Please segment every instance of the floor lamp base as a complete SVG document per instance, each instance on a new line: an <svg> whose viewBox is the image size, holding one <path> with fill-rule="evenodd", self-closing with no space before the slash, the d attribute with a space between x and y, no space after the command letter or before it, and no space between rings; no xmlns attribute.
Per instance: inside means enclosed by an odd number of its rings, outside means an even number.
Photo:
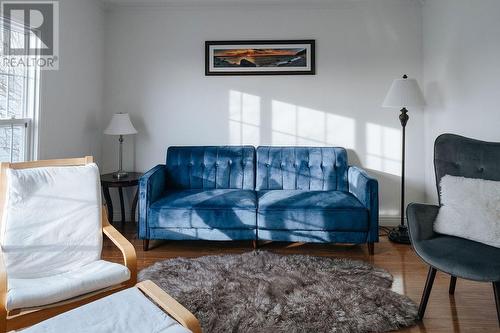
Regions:
<svg viewBox="0 0 500 333"><path fill-rule="evenodd" d="M410 241L407 227L403 225L401 225L389 231L388 238L393 242L403 244L410 244Z"/></svg>

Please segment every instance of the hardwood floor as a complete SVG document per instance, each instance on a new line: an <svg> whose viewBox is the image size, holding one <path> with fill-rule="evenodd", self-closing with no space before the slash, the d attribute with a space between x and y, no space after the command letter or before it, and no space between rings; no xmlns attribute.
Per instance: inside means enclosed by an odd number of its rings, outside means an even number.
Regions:
<svg viewBox="0 0 500 333"><path fill-rule="evenodd" d="M450 297L448 292L450 276L438 272L436 277L424 320L417 326L400 332L500 332L497 319L492 286L490 283L480 283L458 279L455 295ZM335 245L288 243L261 243L259 249L284 254L304 254L334 257L344 257L361 260L386 269L394 275L393 291L410 296L418 305L426 278L428 267L414 253L410 246L390 243L385 235L375 247L375 256L369 256L367 246ZM125 224L125 229L117 227L133 243L137 253L139 270L163 259L178 257L195 257L207 255L237 253L241 253L253 250L251 242L221 242L187 241L181 242L175 241L150 241L150 251L144 252L142 248L142 241L137 239L134 224L129 222ZM111 261L120 262L121 258L120 253L107 239L104 245L103 257Z"/></svg>

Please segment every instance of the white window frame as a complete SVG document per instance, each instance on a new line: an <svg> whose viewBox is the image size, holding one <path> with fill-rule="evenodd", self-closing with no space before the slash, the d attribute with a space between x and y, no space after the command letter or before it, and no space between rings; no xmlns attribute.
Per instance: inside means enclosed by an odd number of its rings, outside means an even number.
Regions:
<svg viewBox="0 0 500 333"><path fill-rule="evenodd" d="M31 151L32 141L31 134L32 130L31 122L31 118L14 118L12 119L0 119L0 127L11 127L10 146L10 158L9 162L13 162L13 149L14 141L13 139L14 127L18 125L24 125L25 129L24 134L25 132L25 139L24 156L23 161L27 161L31 160L32 153Z"/></svg>
<svg viewBox="0 0 500 333"><path fill-rule="evenodd" d="M38 156L38 128L39 106L40 76L40 69L37 67L25 68L23 75L13 74L9 67L7 71L0 71L0 76L7 76L7 84L5 100L5 109L8 113L9 107L9 76L20 77L24 78L23 87L23 109L21 118L0 118L0 127L11 127L10 154L10 162L13 162L13 145L14 127L21 125L25 126L24 135L24 152L23 161L37 160ZM34 33L24 37L25 45L28 49L32 43L40 44ZM18 25L18 28L25 31L23 26ZM3 28L5 29L4 22L0 20ZM30 85L29 82L32 78L34 84ZM31 55L28 57L38 57L38 55ZM1 35L4 31L0 31Z"/></svg>

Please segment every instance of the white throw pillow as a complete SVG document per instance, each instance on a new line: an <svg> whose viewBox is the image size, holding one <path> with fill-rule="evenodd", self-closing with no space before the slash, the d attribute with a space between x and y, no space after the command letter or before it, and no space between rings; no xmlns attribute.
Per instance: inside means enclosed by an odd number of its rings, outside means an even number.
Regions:
<svg viewBox="0 0 500 333"><path fill-rule="evenodd" d="M438 233L460 237L500 248L500 181L493 181L452 176L446 175L441 180L441 200L442 206L439 211L437 218L434 224L434 231Z"/></svg>

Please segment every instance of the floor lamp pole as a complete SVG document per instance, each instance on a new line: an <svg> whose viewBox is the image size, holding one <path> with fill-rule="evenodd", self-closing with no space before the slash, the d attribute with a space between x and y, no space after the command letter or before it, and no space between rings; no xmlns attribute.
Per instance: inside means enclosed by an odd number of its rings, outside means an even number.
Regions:
<svg viewBox="0 0 500 333"><path fill-rule="evenodd" d="M401 208L400 225L396 228L392 229L389 233L389 239L394 242L399 243L406 244L410 244L407 226L405 224L405 131L408 120L409 120L408 111L406 108L402 108L399 117L400 122L402 127L402 162L401 185Z"/></svg>

